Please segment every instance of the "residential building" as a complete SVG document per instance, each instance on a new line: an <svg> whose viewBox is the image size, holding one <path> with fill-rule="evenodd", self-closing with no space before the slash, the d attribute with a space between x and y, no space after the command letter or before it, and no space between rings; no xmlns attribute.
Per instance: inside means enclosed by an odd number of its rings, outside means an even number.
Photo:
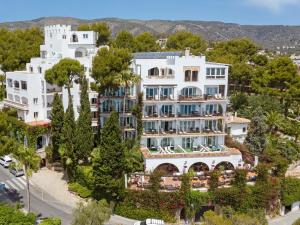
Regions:
<svg viewBox="0 0 300 225"><path fill-rule="evenodd" d="M243 144L248 132L248 128L251 121L245 118L238 117L236 113L233 115L228 113L225 121L226 125L226 130L228 135L230 136L236 141L242 144Z"/></svg>
<svg viewBox="0 0 300 225"><path fill-rule="evenodd" d="M229 167L234 168L242 165L242 157L240 152L235 149L229 149L224 145L225 135L225 123L227 102L228 72L228 65L216 63L207 62L205 56L192 56L188 48L185 52L172 52L138 53L134 54L134 60L132 66L136 74L140 75L142 80L139 88L143 93L143 134L141 138L141 142L142 150L145 162L145 169L148 173L158 168L171 172L184 172L192 168L197 171L200 168L213 169L221 163Z"/></svg>

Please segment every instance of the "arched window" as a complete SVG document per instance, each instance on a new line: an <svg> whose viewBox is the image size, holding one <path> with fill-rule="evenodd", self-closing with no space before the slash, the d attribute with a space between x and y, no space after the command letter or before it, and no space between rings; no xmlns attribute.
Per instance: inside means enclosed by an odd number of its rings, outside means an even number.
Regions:
<svg viewBox="0 0 300 225"><path fill-rule="evenodd" d="M149 69L148 72L148 76L159 76L159 69L156 67Z"/></svg>

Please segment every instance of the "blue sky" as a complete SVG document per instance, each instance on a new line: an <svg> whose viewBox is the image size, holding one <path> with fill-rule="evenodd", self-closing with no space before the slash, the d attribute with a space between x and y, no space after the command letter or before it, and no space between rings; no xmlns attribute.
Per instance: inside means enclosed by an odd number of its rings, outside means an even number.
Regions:
<svg viewBox="0 0 300 225"><path fill-rule="evenodd" d="M245 24L273 24L296 25L300 24L300 0L71 0L0 0L1 11L0 16L0 22L28 20L46 16L68 16L88 19L110 17L115 17L129 19L157 19L178 20L182 19L191 20L221 21Z"/></svg>

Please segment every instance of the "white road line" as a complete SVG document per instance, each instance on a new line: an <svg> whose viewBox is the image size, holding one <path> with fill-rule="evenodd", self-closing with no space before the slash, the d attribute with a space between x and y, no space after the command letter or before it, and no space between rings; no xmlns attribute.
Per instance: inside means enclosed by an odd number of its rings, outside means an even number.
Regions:
<svg viewBox="0 0 300 225"><path fill-rule="evenodd" d="M6 181L8 185L7 186L11 187L16 190L19 191L19 187L18 189L10 180L8 180Z"/></svg>
<svg viewBox="0 0 300 225"><path fill-rule="evenodd" d="M20 176L22 177L18 177L18 179L22 179L25 183L26 185L27 181L26 183L26 177L24 176ZM34 186L34 185L30 179L29 181L30 185Z"/></svg>
<svg viewBox="0 0 300 225"><path fill-rule="evenodd" d="M22 190L26 188L22 185L23 184L18 182L20 181L13 179L12 179L11 182L12 182L16 185Z"/></svg>
<svg viewBox="0 0 300 225"><path fill-rule="evenodd" d="M16 180L17 180L23 184L25 187L26 185L26 181L21 178L22 177L17 177Z"/></svg>

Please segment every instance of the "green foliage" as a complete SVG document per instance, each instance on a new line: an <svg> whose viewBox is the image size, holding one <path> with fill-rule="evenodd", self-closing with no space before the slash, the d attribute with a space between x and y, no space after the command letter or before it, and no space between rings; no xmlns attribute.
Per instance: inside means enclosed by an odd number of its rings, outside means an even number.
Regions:
<svg viewBox="0 0 300 225"><path fill-rule="evenodd" d="M136 118L137 136L137 141L141 141L140 140L142 134L143 128L143 123L142 119L143 113L143 93L138 93L137 102L135 106L133 108L132 113Z"/></svg>
<svg viewBox="0 0 300 225"><path fill-rule="evenodd" d="M209 61L213 61L217 62L233 64L236 63L240 63L244 62L245 63L251 60L257 52L258 48L254 42L248 39L235 39L227 41L217 43L213 46L213 50L212 50L207 53L207 57Z"/></svg>
<svg viewBox="0 0 300 225"><path fill-rule="evenodd" d="M121 30L117 35L113 43L113 46L117 48L126 49L128 49L133 52L136 50L136 42L134 37L130 32L126 30Z"/></svg>
<svg viewBox="0 0 300 225"><path fill-rule="evenodd" d="M91 190L93 189L94 179L93 174L93 170L92 166L85 166L79 165L81 166L77 166L76 175L76 182L85 187L86 187Z"/></svg>
<svg viewBox="0 0 300 225"><path fill-rule="evenodd" d="M247 136L245 140L245 144L249 149L252 153L258 156L262 154L266 147L266 134L267 128L264 120L264 116L262 112L261 108L257 108L251 121Z"/></svg>
<svg viewBox="0 0 300 225"><path fill-rule="evenodd" d="M227 219L220 215L218 215L212 211L208 211L204 213L204 224L207 225L232 225L231 221L228 219Z"/></svg>
<svg viewBox="0 0 300 225"><path fill-rule="evenodd" d="M296 220L292 225L300 225L300 218Z"/></svg>
<svg viewBox="0 0 300 225"><path fill-rule="evenodd" d="M163 220L166 222L172 223L176 222L176 219L171 215L166 212L152 209L137 208L132 206L128 206L123 204L121 204L116 207L115 212L116 214L124 217L142 221L147 219L150 218L162 219Z"/></svg>
<svg viewBox="0 0 300 225"><path fill-rule="evenodd" d="M288 206L292 204L293 202L300 201L300 179L296 178L288 177L283 180L282 193L282 201L284 205Z"/></svg>
<svg viewBox="0 0 300 225"><path fill-rule="evenodd" d="M176 50L181 51L185 50L186 48L190 48L192 53L195 55L199 55L205 51L207 46L207 44L202 38L202 37L186 31L180 31L169 36L166 45L167 50L176 51Z"/></svg>
<svg viewBox="0 0 300 225"><path fill-rule="evenodd" d="M44 220L39 224L42 225L61 225L61 220L58 218L49 218Z"/></svg>
<svg viewBox="0 0 300 225"><path fill-rule="evenodd" d="M212 171L210 174L211 178L209 182L209 192L213 192L212 193L218 188L218 181L220 174L220 172L216 170Z"/></svg>
<svg viewBox="0 0 300 225"><path fill-rule="evenodd" d="M77 30L80 31L90 31L90 30L94 31L98 33L97 46L108 44L110 40L111 32L109 26L105 23L95 23L91 25L87 24L83 24L79 26L78 26Z"/></svg>
<svg viewBox="0 0 300 225"><path fill-rule="evenodd" d="M108 203L104 200L98 201L92 200L94 201L90 201L87 205L85 205L81 202L75 210L73 216L74 214L74 221L73 219L72 225L95 225L93 224L101 225L108 221L112 213L112 211Z"/></svg>
<svg viewBox="0 0 300 225"><path fill-rule="evenodd" d="M92 192L91 190L84 186L83 186L80 184L76 182L72 182L74 183L69 183L68 186L68 190L72 192L76 193L82 198L89 198L91 196Z"/></svg>
<svg viewBox="0 0 300 225"><path fill-rule="evenodd" d="M247 171L243 169L236 169L235 172L235 176L233 182L232 181L233 186L234 186L238 188L243 189L246 187L247 177L246 179L247 173Z"/></svg>
<svg viewBox="0 0 300 225"><path fill-rule="evenodd" d="M132 173L136 172L143 171L143 167L144 169L142 154L140 150L140 146L137 144L130 148L126 147L125 152L125 160L126 172L128 173Z"/></svg>
<svg viewBox="0 0 300 225"><path fill-rule="evenodd" d="M37 28L32 28L30 29L20 30L16 30L0 29L0 60L1 70L5 72L10 71L21 70L25 69L26 64L30 61L31 57L35 57L39 56L40 52L40 46L43 42L43 34L41 30Z"/></svg>
<svg viewBox="0 0 300 225"><path fill-rule="evenodd" d="M54 96L53 104L51 112L51 130L50 135L51 133L52 147L52 160L54 161L59 159L59 147L62 143L62 130L64 118L64 113L63 104L61 99L57 93Z"/></svg>
<svg viewBox="0 0 300 225"><path fill-rule="evenodd" d="M18 209L12 206L5 204L0 204L0 224L3 225L33 225L35 222L36 218L34 214L30 213L26 215L26 214L22 212Z"/></svg>
<svg viewBox="0 0 300 225"><path fill-rule="evenodd" d="M117 79L122 71L127 71L132 59L132 55L128 49L109 48L109 49L105 48L101 48L96 55L93 60L93 64L92 75L96 82L96 87L93 87L99 92L103 92L109 89L115 89L119 87L118 79Z"/></svg>
<svg viewBox="0 0 300 225"><path fill-rule="evenodd" d="M125 153L124 147L122 144L121 131L119 123L118 112L112 112L109 118L106 122L101 132L101 137L99 146L93 151L93 165L94 177L95 181L93 194L96 199L100 199L104 198L110 201L112 200L117 201L122 197L124 186Z"/></svg>
<svg viewBox="0 0 300 225"><path fill-rule="evenodd" d="M194 209L192 205L192 201L191 194L192 196L191 187L191 179L193 174L191 173L186 173L181 176L181 180L180 195L182 196L185 207L185 219L189 219L190 220L194 217L195 213Z"/></svg>
<svg viewBox="0 0 300 225"><path fill-rule="evenodd" d="M92 118L91 114L89 98L88 91L88 84L86 78L83 78L81 81L80 105L79 119L76 121L75 140L75 147L76 161L81 160L85 162L88 162L88 157L89 159L91 153L94 146L94 136L92 128Z"/></svg>
<svg viewBox="0 0 300 225"><path fill-rule="evenodd" d="M80 62L74 59L69 58L66 58L62 59L50 69L46 70L45 75L45 80L51 84L55 84L59 86L64 86L68 89L69 105L72 100L71 99L71 90L70 90L73 84L73 81L78 82L83 75L84 73L84 66L80 64Z"/></svg>
<svg viewBox="0 0 300 225"><path fill-rule="evenodd" d="M76 150L75 143L76 145L74 132L76 128L76 124L75 122L73 106L72 101L70 101L67 110L65 114L64 121L62 129L62 143L63 143L60 147L60 153L63 160L63 162L67 169L68 174L70 179L73 179L75 176L75 172L77 164L75 153L75 148Z"/></svg>
<svg viewBox="0 0 300 225"><path fill-rule="evenodd" d="M157 51L159 50L159 46L156 42L156 38L150 33L149 32L145 32L140 34L135 37L136 47L136 51L139 52L152 52Z"/></svg>
<svg viewBox="0 0 300 225"><path fill-rule="evenodd" d="M233 85L233 90L236 91L244 91L250 88L251 83L254 75L254 67L248 64L244 63L236 63L231 66L231 70L229 75L229 79L230 79L229 83Z"/></svg>

